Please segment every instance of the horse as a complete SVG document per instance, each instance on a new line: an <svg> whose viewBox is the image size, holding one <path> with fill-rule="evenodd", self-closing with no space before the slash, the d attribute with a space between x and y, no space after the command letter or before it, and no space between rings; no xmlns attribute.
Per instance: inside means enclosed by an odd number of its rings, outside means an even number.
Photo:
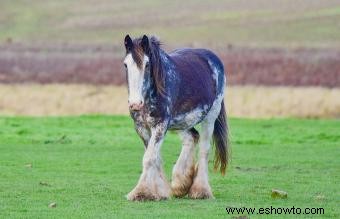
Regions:
<svg viewBox="0 0 340 219"><path fill-rule="evenodd" d="M134 189L127 195L127 199L132 201L155 200L163 200L172 197L182 197L187 195L193 199L203 199L214 198L211 189L208 178L208 159L211 138L216 149L215 154L214 169L219 171L224 175L229 159L228 127L224 101L224 90L226 82L226 77L224 73L224 67L220 59L210 50L185 48L166 53L161 47L161 43L156 37L144 35L138 38L133 39L127 34L124 40L126 53L124 61L128 91L128 102L130 115L134 121L135 130L144 143L143 169L138 182ZM160 151L163 140L168 130L174 130L179 133L182 143L182 149L178 159L173 168L171 185L166 178L162 166ZM195 166L195 146L199 142L199 158ZM200 123L201 127L200 133L196 130L195 126Z"/></svg>

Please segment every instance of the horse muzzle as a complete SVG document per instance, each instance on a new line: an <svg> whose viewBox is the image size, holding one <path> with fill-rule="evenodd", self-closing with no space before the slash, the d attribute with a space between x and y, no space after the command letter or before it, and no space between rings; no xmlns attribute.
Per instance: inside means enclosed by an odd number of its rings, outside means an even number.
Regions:
<svg viewBox="0 0 340 219"><path fill-rule="evenodd" d="M129 109L133 111L139 111L143 108L144 104L143 101L138 102L140 103L129 103Z"/></svg>

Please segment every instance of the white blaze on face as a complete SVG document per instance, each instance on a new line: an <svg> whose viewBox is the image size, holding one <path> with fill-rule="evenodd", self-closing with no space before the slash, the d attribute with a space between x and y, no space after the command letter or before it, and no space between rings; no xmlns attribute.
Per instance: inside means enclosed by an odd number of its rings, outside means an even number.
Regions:
<svg viewBox="0 0 340 219"><path fill-rule="evenodd" d="M126 64L128 77L128 82L129 96L128 98L129 104L140 104L142 101L144 104L143 94L142 96L142 91L144 79L144 75L145 67L149 60L149 59L145 54L143 60L142 69L139 69L130 52L125 58L124 60L124 64Z"/></svg>

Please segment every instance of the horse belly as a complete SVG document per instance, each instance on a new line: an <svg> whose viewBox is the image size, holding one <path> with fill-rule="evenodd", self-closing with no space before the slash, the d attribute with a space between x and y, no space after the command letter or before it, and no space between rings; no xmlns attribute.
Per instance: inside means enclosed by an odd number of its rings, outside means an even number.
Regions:
<svg viewBox="0 0 340 219"><path fill-rule="evenodd" d="M191 111L182 113L177 115L170 120L170 129L181 130L187 129L193 127L204 119L208 111L209 107L210 106L206 105L203 107L198 107Z"/></svg>

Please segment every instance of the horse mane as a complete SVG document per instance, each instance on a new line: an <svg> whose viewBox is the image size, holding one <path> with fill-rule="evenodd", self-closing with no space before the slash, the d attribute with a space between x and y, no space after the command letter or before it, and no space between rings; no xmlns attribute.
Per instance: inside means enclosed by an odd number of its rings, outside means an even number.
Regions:
<svg viewBox="0 0 340 219"><path fill-rule="evenodd" d="M143 59L144 54L145 54L149 57L149 61L150 71L152 77L155 85L157 94L164 96L165 94L165 73L163 69L162 61L160 52L161 50L161 43L155 36L152 36L148 37L148 44L147 48L143 48L142 41L142 37L136 38L133 42L133 46L132 55L138 67L140 68L142 67Z"/></svg>
<svg viewBox="0 0 340 219"><path fill-rule="evenodd" d="M165 73L163 68L161 56L160 52L161 48L161 43L155 36L151 36L149 39L149 54L148 54L150 59L149 64L150 62L150 68L152 77L153 77L157 92L159 95L164 96L166 92L165 91Z"/></svg>

